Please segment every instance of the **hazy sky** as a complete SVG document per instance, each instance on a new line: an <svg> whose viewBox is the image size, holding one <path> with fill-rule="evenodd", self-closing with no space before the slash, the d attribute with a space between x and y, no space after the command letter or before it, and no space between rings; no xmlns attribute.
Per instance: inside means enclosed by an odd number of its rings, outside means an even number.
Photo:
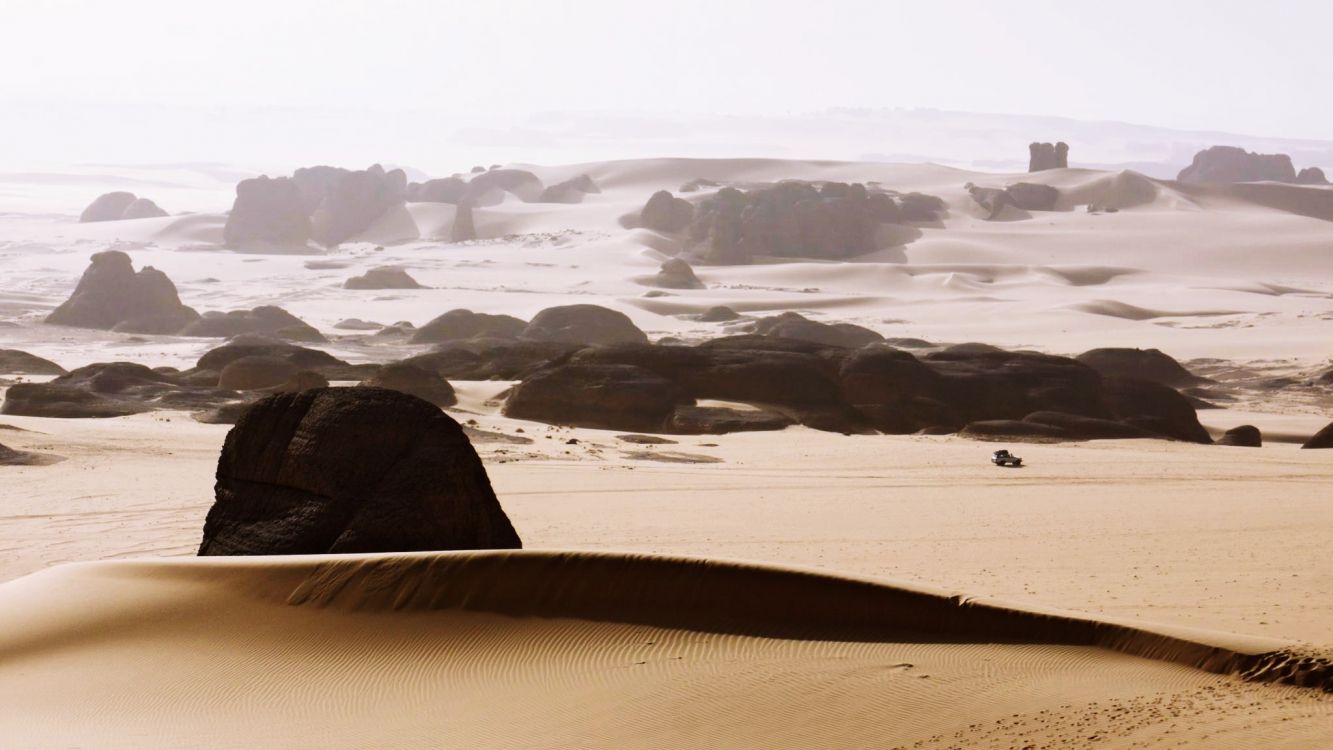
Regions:
<svg viewBox="0 0 1333 750"><path fill-rule="evenodd" d="M1333 2L1170 0L1099 2L1025 0L930 2L660 0L505 1L187 0L0 0L0 106L27 119L5 124L37 151L109 137L179 142L183 134L162 132L148 113L176 107L212 113L189 124L202 157L233 115L275 108L352 109L367 117L395 118L423 110L493 123L545 111L621 111L732 114L803 113L828 107L917 108L1052 115L1289 137L1333 138L1333 100L1327 94L1333 63L1328 44Z"/></svg>

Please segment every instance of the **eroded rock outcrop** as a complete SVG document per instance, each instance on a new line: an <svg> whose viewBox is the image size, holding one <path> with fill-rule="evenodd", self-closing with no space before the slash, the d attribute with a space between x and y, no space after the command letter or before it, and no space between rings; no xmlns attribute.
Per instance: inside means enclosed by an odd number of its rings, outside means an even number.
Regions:
<svg viewBox="0 0 1333 750"><path fill-rule="evenodd" d="M1067 167L1069 146L1065 142L1049 143L1034 142L1029 145L1029 172L1034 172Z"/></svg>
<svg viewBox="0 0 1333 750"><path fill-rule="evenodd" d="M404 269L390 266L368 269L364 274L348 278L344 284L345 289L366 290L410 289L420 289L425 288L407 273Z"/></svg>
<svg viewBox="0 0 1333 750"><path fill-rule="evenodd" d="M47 375L64 375L66 370L54 362L20 350L0 349L0 374Z"/></svg>
<svg viewBox="0 0 1333 750"><path fill-rule="evenodd" d="M71 297L47 316L45 322L51 324L149 334L175 334L200 316L195 310L181 303L175 286L165 274L150 266L135 272L130 257L122 251L105 251L93 255L89 267L82 276Z"/></svg>
<svg viewBox="0 0 1333 750"><path fill-rule="evenodd" d="M1191 165L1182 170L1177 178L1180 182L1193 183L1228 183L1261 181L1292 182L1296 181L1296 173L1289 156L1282 154L1257 154L1234 146L1215 146L1196 153Z"/></svg>
<svg viewBox="0 0 1333 750"><path fill-rule="evenodd" d="M1333 449L1333 424L1332 422L1314 435L1302 445L1302 449Z"/></svg>
<svg viewBox="0 0 1333 750"><path fill-rule="evenodd" d="M302 246L311 239L327 247L333 247L362 233L390 211L405 204L407 194L406 174L400 169L386 171L378 163L365 170L349 170L337 167L319 166L297 169L290 178L281 177L274 179L265 176L241 181L237 186L237 196L224 230L224 242L230 247Z"/></svg>
<svg viewBox="0 0 1333 750"><path fill-rule="evenodd" d="M849 348L855 348L883 341L883 336L871 329L848 323L824 323L811 320L795 312L786 312L778 315L758 319L750 327L750 332L762 335L801 340L834 346Z"/></svg>
<svg viewBox="0 0 1333 750"><path fill-rule="evenodd" d="M1217 440L1216 444L1220 445L1240 447L1262 447L1262 433L1258 428L1252 425L1243 425L1229 429Z"/></svg>
<svg viewBox="0 0 1333 750"><path fill-rule="evenodd" d="M1295 183L1303 185L1326 185L1330 184L1323 170L1317 167L1308 167L1301 170L1295 177Z"/></svg>
<svg viewBox="0 0 1333 750"><path fill-rule="evenodd" d="M262 306L247 310L240 310L225 312L209 311L179 331L179 335L205 337L232 337L245 334L264 334L293 341L312 342L325 342L325 338L318 330L278 306Z"/></svg>
<svg viewBox="0 0 1333 750"><path fill-rule="evenodd" d="M108 418L163 409L193 409L214 407L238 397L236 393L205 385L198 385L181 376L157 371L140 364L117 362L94 364L79 368L45 383L23 383L10 386L0 407L0 413L27 416L62 418Z"/></svg>
<svg viewBox="0 0 1333 750"><path fill-rule="evenodd" d="M514 339L520 336L528 325L527 321L508 315L479 313L464 309L457 309L448 311L418 328L412 336L412 343L438 343L479 338L491 338Z"/></svg>
<svg viewBox="0 0 1333 750"><path fill-rule="evenodd" d="M150 199L140 198L129 192L113 192L99 196L81 213L79 221L85 223L163 217L169 215Z"/></svg>
<svg viewBox="0 0 1333 750"><path fill-rule="evenodd" d="M310 237L310 213L298 185L287 177L272 178L263 176L240 181L236 188L236 197L224 227L224 245L236 249L263 249L271 246L282 247L301 247L306 245Z"/></svg>
<svg viewBox="0 0 1333 750"><path fill-rule="evenodd" d="M587 304L578 304L548 308L540 311L525 328L521 334L521 338L532 341L563 342L591 345L604 345L624 343L648 343L647 335L641 330L623 313L600 306Z"/></svg>
<svg viewBox="0 0 1333 750"><path fill-rule="evenodd" d="M1115 348L1098 348L1079 354L1076 359L1104 375L1143 379L1177 388L1197 385L1207 380L1193 374L1173 358L1157 349Z"/></svg>
<svg viewBox="0 0 1333 750"><path fill-rule="evenodd" d="M371 377L360 383L362 387L389 389L414 396L442 408L452 406L457 403L457 398L454 390L450 383L431 370L409 362L399 362L383 366Z"/></svg>
<svg viewBox="0 0 1333 750"><path fill-rule="evenodd" d="M580 203L586 194L601 193L600 189L588 174L582 174L568 180L545 187L538 198L538 202L545 203L558 203L571 204Z"/></svg>
<svg viewBox="0 0 1333 750"><path fill-rule="evenodd" d="M673 233L684 229L689 225L694 215L694 207L690 202L673 196L669 191L662 190L653 194L640 212L639 225L652 230L667 233Z"/></svg>
<svg viewBox="0 0 1333 750"><path fill-rule="evenodd" d="M679 258L669 258L661 264L659 271L649 282L652 286L669 289L703 289L704 285L698 278L689 263Z"/></svg>
<svg viewBox="0 0 1333 750"><path fill-rule="evenodd" d="M227 437L218 463L215 501L205 521L200 556L347 553L520 548L521 542L496 498L481 462L460 426L436 406L404 393L377 388L330 388L267 397L244 413Z"/></svg>

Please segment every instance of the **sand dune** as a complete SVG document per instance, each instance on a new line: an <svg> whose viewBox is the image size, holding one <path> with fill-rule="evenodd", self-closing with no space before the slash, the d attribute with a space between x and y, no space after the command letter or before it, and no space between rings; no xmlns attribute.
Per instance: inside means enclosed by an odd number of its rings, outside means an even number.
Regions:
<svg viewBox="0 0 1333 750"><path fill-rule="evenodd" d="M793 570L687 559L583 553L521 552L106 563L65 566L0 586L0 681L8 698L0 707L0 730L16 746L37 748L92 744L103 748L288 746L333 747L746 747L879 746L951 747L1066 746L1104 738L1107 748L1167 742L1182 722L1207 727L1210 747L1302 747L1333 730L1333 699L1315 689L1246 683L1231 672L1264 678L1274 643L1102 623L1050 612L1029 612L940 592Z"/></svg>

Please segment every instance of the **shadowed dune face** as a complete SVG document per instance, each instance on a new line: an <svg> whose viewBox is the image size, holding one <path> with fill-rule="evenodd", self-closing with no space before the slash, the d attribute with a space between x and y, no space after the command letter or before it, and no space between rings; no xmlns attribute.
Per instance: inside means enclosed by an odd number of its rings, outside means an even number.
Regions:
<svg viewBox="0 0 1333 750"><path fill-rule="evenodd" d="M287 741L330 747L563 747L571 745L660 748L699 744L741 748L800 748L849 745L1006 747L1025 737L1071 747L1099 730L1134 739L1164 739L1178 722L1209 722L1219 747L1242 747L1259 739L1297 747L1333 727L1333 705L1317 691L1249 684L1208 671L1327 678L1327 663L1312 659L1304 669L1267 642L1228 642L1206 634L1169 633L1010 608L934 591L752 565L661 557L540 552L98 564L65 567L0 586L0 684L10 696L0 708L0 730L23 747L51 747L93 739L100 748L142 747L142 732L151 726L155 743L235 747ZM321 711L288 713L315 695ZM75 695L88 711L63 711ZM73 696L63 674L81 674Z"/></svg>

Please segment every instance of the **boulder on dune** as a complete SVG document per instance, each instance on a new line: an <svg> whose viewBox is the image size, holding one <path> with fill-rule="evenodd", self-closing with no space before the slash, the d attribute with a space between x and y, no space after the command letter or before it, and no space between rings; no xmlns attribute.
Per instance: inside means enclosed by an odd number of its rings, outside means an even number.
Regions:
<svg viewBox="0 0 1333 750"><path fill-rule="evenodd" d="M331 373L339 375L355 370L354 366L323 351L279 341L257 341L251 342L239 340L210 350L200 357L193 372L205 372L220 373L228 364L245 357L273 357L282 359L303 370L311 370L327 375ZM336 379L360 379L360 374L349 377L340 377Z"/></svg>
<svg viewBox="0 0 1333 750"><path fill-rule="evenodd" d="M1307 185L1326 185L1330 184L1322 169L1315 167L1308 167L1303 169L1296 175L1295 180L1296 184Z"/></svg>
<svg viewBox="0 0 1333 750"><path fill-rule="evenodd" d="M1011 203L1008 193L1002 189L977 186L969 182L964 186L974 202L981 206L987 214L986 219L991 220L998 218Z"/></svg>
<svg viewBox="0 0 1333 750"><path fill-rule="evenodd" d="M162 409L196 409L213 407L236 398L236 393L193 383L182 375L159 372L136 363L116 362L94 364L79 368L43 384L18 384L10 387L0 408L0 413L24 416L63 418L97 418L114 417Z"/></svg>
<svg viewBox="0 0 1333 750"><path fill-rule="evenodd" d="M663 431L676 406L694 403L678 385L647 370L630 365L610 364L566 364L538 371L514 387L503 407L503 413L509 417L562 425L647 432Z"/></svg>
<svg viewBox="0 0 1333 750"><path fill-rule="evenodd" d="M582 202L585 195L592 193L600 193L600 189L589 175L582 174L568 180L546 187L541 193L537 202L573 204Z"/></svg>
<svg viewBox="0 0 1333 750"><path fill-rule="evenodd" d="M265 389L280 386L292 380L301 369L286 359L273 356L251 355L239 358L227 364L219 372L218 387L238 391L249 391Z"/></svg>
<svg viewBox="0 0 1333 750"><path fill-rule="evenodd" d="M1261 154L1249 152L1239 147L1227 146L1215 146L1196 153L1191 165L1185 168L1179 174L1176 180L1186 183L1231 183L1261 181L1292 182L1296 181L1296 173L1289 156L1282 154Z"/></svg>
<svg viewBox="0 0 1333 750"><path fill-rule="evenodd" d="M673 233L686 228L690 223L694 215L694 207L690 202L673 196L669 191L662 190L653 194L640 212L639 224L647 229L665 233Z"/></svg>
<svg viewBox="0 0 1333 750"><path fill-rule="evenodd" d="M310 211L306 207L298 184L287 177L271 178L262 176L240 181L236 188L236 197L224 227L224 246L236 249L277 246L282 247L304 247L310 238Z"/></svg>
<svg viewBox="0 0 1333 750"><path fill-rule="evenodd" d="M467 184L465 202L471 205L492 205L502 201L505 193L513 194L525 203L538 201L543 190L543 184L535 174L525 170L493 168L473 177Z"/></svg>
<svg viewBox="0 0 1333 750"><path fill-rule="evenodd" d="M373 268L361 275L348 278L344 284L344 288L359 290L416 289L425 288L409 275L404 269L390 266Z"/></svg>
<svg viewBox="0 0 1333 750"><path fill-rule="evenodd" d="M938 221L947 213L947 206L943 200L937 196L930 195L917 192L912 192L899 196L898 203L901 219L905 221L916 222L933 222Z"/></svg>
<svg viewBox="0 0 1333 750"><path fill-rule="evenodd" d="M168 213L157 205L154 201L146 198L138 198L127 206L122 214L121 219L126 220L163 217L168 216Z"/></svg>
<svg viewBox="0 0 1333 750"><path fill-rule="evenodd" d="M1207 380L1190 372L1175 359L1157 349L1117 348L1096 348L1077 355L1076 359L1104 375L1143 379L1177 388L1196 385Z"/></svg>
<svg viewBox="0 0 1333 750"><path fill-rule="evenodd" d="M566 342L593 345L604 345L626 343L647 343L648 337L624 313L588 303L548 308L540 311L523 330L520 337L532 341Z"/></svg>
<svg viewBox="0 0 1333 750"><path fill-rule="evenodd" d="M1004 190L1010 203L1018 208L1029 211L1054 211L1061 195L1059 189L1052 186L1034 183L1020 182L1009 186Z"/></svg>
<svg viewBox="0 0 1333 750"><path fill-rule="evenodd" d="M441 408L452 406L457 403L457 398L454 390L450 383L431 370L409 362L398 362L382 366L374 375L359 384L363 387L380 388L397 391L414 396Z"/></svg>
<svg viewBox="0 0 1333 750"><path fill-rule="evenodd" d="M0 349L0 374L49 375L63 375L66 371L63 367L53 362L21 350Z"/></svg>
<svg viewBox="0 0 1333 750"><path fill-rule="evenodd" d="M746 191L726 187L700 202L687 229L691 252L711 264L743 264L765 257L810 258L841 260L876 250L875 237L879 226L886 222L882 202L891 199L886 195L874 200L865 185L829 182L820 184L798 181L786 181Z"/></svg>
<svg viewBox="0 0 1333 750"><path fill-rule="evenodd" d="M327 339L316 329L277 306L261 306L248 310L237 310L228 312L212 311L206 313L179 331L180 335L187 336L227 338L245 334L265 334L293 341L310 342L323 342Z"/></svg>
<svg viewBox="0 0 1333 750"><path fill-rule="evenodd" d="M416 330L411 339L412 343L441 343L450 341L483 338L517 339L523 332L529 323L510 315L478 313L465 309L455 309L447 312L433 319Z"/></svg>
<svg viewBox="0 0 1333 750"><path fill-rule="evenodd" d="M91 264L82 276L71 297L47 316L45 322L51 324L148 334L174 334L200 317L195 310L181 303L175 286L165 274L152 267L145 267L136 273L127 253L112 250L96 253L91 258Z"/></svg>
<svg viewBox="0 0 1333 750"><path fill-rule="evenodd" d="M247 410L227 436L219 461L214 503L205 521L199 555L267 555L521 548L521 542L495 496L483 466L459 424L434 405L397 391L373 388L332 388L269 396Z"/></svg>
<svg viewBox="0 0 1333 750"><path fill-rule="evenodd" d="M1302 445L1302 449L1333 449L1333 423L1331 423L1318 432Z"/></svg>
<svg viewBox="0 0 1333 750"><path fill-rule="evenodd" d="M740 314L730 307L718 305L708 308L696 318L701 322L728 322L740 319Z"/></svg>
<svg viewBox="0 0 1333 750"><path fill-rule="evenodd" d="M1262 433L1258 428L1252 425L1242 425L1228 430L1216 441L1216 445L1222 445L1240 447L1262 447Z"/></svg>
<svg viewBox="0 0 1333 750"><path fill-rule="evenodd" d="M872 330L864 327L846 323L828 324L811 320L795 312L786 312L775 316L760 318L751 325L750 332L762 335L809 341L821 344L850 348L855 348L883 341L883 336Z"/></svg>
<svg viewBox="0 0 1333 750"><path fill-rule="evenodd" d="M671 289L704 289L704 285L697 277L692 267L685 260L678 258L669 258L661 264L659 271L648 283L655 287Z"/></svg>

